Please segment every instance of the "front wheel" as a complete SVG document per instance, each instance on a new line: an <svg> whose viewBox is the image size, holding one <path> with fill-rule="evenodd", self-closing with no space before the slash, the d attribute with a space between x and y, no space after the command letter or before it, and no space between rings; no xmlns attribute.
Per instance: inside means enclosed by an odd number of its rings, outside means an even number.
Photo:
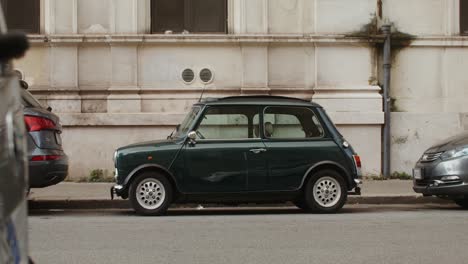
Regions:
<svg viewBox="0 0 468 264"><path fill-rule="evenodd" d="M343 207L347 199L347 192L346 183L343 177L337 172L333 170L322 170L311 176L306 185L305 192L305 202L311 211L321 213L335 213Z"/></svg>
<svg viewBox="0 0 468 264"><path fill-rule="evenodd" d="M138 176L132 183L130 187L129 197L132 206L137 213L143 215L161 215L166 212L172 200L172 186L168 179L163 175L156 172L144 172Z"/></svg>

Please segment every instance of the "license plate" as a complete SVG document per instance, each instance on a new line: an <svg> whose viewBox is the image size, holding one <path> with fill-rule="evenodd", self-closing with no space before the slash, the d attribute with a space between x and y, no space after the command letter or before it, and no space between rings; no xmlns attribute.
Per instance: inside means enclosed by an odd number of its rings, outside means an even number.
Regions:
<svg viewBox="0 0 468 264"><path fill-rule="evenodd" d="M55 133L55 138L58 145L62 145L62 142L61 137L59 133Z"/></svg>
<svg viewBox="0 0 468 264"><path fill-rule="evenodd" d="M417 180L419 180L423 179L422 172L421 174L421 169L413 169L413 178Z"/></svg>

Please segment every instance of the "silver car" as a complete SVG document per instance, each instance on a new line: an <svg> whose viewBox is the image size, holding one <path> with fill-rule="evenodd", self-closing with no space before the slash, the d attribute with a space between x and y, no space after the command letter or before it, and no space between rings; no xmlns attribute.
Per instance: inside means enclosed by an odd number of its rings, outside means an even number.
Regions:
<svg viewBox="0 0 468 264"><path fill-rule="evenodd" d="M416 193L421 193L425 196L436 196L451 199L464 208L468 208L468 132L447 139L433 146L424 152L423 156L419 160L413 170L413 188Z"/></svg>

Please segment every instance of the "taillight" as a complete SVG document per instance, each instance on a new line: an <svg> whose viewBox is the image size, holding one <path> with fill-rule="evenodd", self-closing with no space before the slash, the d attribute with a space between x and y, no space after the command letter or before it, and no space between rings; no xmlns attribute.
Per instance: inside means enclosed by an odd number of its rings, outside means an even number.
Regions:
<svg viewBox="0 0 468 264"><path fill-rule="evenodd" d="M358 155L353 155L353 159L356 167L356 171L358 176L361 176L362 172L361 171L361 165L362 167L360 156Z"/></svg>
<svg viewBox="0 0 468 264"><path fill-rule="evenodd" d="M359 155L353 155L353 157L356 167L361 168L361 160Z"/></svg>
<svg viewBox="0 0 468 264"><path fill-rule="evenodd" d="M51 120L46 118L34 116L29 116L25 115L24 118L26 126L29 132L45 130L50 129L55 129L56 127L55 123Z"/></svg>
<svg viewBox="0 0 468 264"><path fill-rule="evenodd" d="M45 161L58 160L62 158L62 156L58 155L40 155L38 156L33 156L31 159L31 161Z"/></svg>

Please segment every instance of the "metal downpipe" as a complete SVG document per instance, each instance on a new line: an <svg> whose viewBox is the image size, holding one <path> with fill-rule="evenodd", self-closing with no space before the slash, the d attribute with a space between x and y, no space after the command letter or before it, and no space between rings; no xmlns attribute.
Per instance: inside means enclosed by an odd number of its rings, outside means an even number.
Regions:
<svg viewBox="0 0 468 264"><path fill-rule="evenodd" d="M383 169L382 173L384 177L389 177L391 172L390 171L391 160L390 157L391 138L390 131L391 126L390 105L391 102L389 94L391 74L391 25L383 25L381 28L383 35L384 33L385 39L383 53L383 69L384 73L383 88L383 98L384 118L383 141Z"/></svg>

